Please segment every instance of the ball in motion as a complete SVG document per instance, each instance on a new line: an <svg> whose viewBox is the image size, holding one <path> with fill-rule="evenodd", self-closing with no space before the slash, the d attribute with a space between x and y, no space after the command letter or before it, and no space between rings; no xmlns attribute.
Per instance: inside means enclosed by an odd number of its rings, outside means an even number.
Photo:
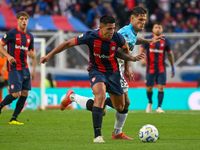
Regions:
<svg viewBox="0 0 200 150"><path fill-rule="evenodd" d="M156 127L150 124L146 124L148 125L144 125L140 130L139 133L139 137L142 142L155 142L158 138L158 131Z"/></svg>

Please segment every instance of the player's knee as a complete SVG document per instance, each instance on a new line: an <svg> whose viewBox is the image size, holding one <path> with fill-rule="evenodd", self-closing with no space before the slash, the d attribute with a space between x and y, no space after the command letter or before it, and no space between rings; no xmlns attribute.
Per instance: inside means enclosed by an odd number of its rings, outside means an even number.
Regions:
<svg viewBox="0 0 200 150"><path fill-rule="evenodd" d="M12 96L16 98L19 98L21 96L21 92L15 92L11 94L13 95Z"/></svg>
<svg viewBox="0 0 200 150"><path fill-rule="evenodd" d="M23 90L21 93L21 96L28 97L28 91L27 90Z"/></svg>
<svg viewBox="0 0 200 150"><path fill-rule="evenodd" d="M119 105L114 108L119 112L122 112L124 109L124 105Z"/></svg>

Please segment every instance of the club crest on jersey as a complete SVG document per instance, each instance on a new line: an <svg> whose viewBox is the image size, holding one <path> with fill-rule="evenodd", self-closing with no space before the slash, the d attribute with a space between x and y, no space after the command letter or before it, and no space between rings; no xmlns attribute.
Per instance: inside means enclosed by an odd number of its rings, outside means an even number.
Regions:
<svg viewBox="0 0 200 150"><path fill-rule="evenodd" d="M93 82L95 82L96 78L97 77L94 77L90 80Z"/></svg>
<svg viewBox="0 0 200 150"><path fill-rule="evenodd" d="M15 89L14 88L14 84L13 84L10 86L11 90Z"/></svg>
<svg viewBox="0 0 200 150"><path fill-rule="evenodd" d="M161 47L165 46L163 45L165 44L161 43Z"/></svg>
<svg viewBox="0 0 200 150"><path fill-rule="evenodd" d="M113 46L112 45L111 50L115 50L115 46Z"/></svg>
<svg viewBox="0 0 200 150"><path fill-rule="evenodd" d="M27 39L28 44L30 41L30 39Z"/></svg>
<svg viewBox="0 0 200 150"><path fill-rule="evenodd" d="M4 37L5 38L8 36L5 34Z"/></svg>

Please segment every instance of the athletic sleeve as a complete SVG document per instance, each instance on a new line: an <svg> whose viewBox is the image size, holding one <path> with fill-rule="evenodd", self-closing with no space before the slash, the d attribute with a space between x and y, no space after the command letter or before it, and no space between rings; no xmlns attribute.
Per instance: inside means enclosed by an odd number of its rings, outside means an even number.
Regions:
<svg viewBox="0 0 200 150"><path fill-rule="evenodd" d="M29 47L29 51L30 49L34 50L34 38L32 34L31 36L31 41Z"/></svg>
<svg viewBox="0 0 200 150"><path fill-rule="evenodd" d="M171 47L170 43L168 39L165 39L166 45L165 44L165 49L168 53L172 51L171 48Z"/></svg>
<svg viewBox="0 0 200 150"><path fill-rule="evenodd" d="M13 38L12 34L9 30L4 36L1 41L5 44L7 44L11 42Z"/></svg>
<svg viewBox="0 0 200 150"><path fill-rule="evenodd" d="M117 43L119 47L123 47L126 41L124 37L119 33L116 32L118 37L118 43Z"/></svg>
<svg viewBox="0 0 200 150"><path fill-rule="evenodd" d="M89 34L90 32L89 31L85 33L80 35L79 36L75 38L75 41L76 45L87 44L88 44L89 38L90 37Z"/></svg>

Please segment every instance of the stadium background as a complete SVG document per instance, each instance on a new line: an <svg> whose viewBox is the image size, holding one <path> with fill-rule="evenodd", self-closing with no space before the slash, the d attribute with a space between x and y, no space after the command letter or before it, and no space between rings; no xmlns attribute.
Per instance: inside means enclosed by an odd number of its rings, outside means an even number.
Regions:
<svg viewBox="0 0 200 150"><path fill-rule="evenodd" d="M95 1L91 0L6 0L1 0L0 5L0 36L2 37L7 30L16 27L16 21L15 14L19 11L24 10L31 16L28 28L36 38L46 38L46 53L50 52L54 47L63 41L79 35L88 30L98 28L98 22L100 15L107 14L113 15L116 19L116 30L129 23L129 15L132 8L137 5L147 7L149 11L147 23L144 30L138 35L142 37L151 34L153 22L158 21L162 23L164 30L164 35L170 39L175 59L176 76L173 80L169 77L170 67L167 68L168 74L165 96L163 104L163 109L196 109L200 110L200 91L198 87L197 82L200 76L200 1L196 0L129 0L99 0ZM51 73L57 82L57 88L52 89L50 88L46 89L45 101L46 105L58 105L68 88L74 88L76 93L87 96L92 97L86 69L88 65L88 50L84 45L79 47L71 48L52 58L47 64L46 73ZM135 76L136 81L130 84L130 98L132 102L130 109L145 109L147 102L144 79L145 77L145 67L139 63L131 63ZM32 90L27 101L26 109L37 109L37 106L40 105L40 67L38 64L37 69L36 77L32 82ZM40 58L40 43L35 43L38 62ZM155 102L154 108L155 110L157 99L156 88L153 99ZM139 46L136 46L133 55L138 53ZM11 108L15 108L15 103L12 103ZM73 104L76 109L81 107ZM6 94L6 90L4 90L4 97Z"/></svg>

